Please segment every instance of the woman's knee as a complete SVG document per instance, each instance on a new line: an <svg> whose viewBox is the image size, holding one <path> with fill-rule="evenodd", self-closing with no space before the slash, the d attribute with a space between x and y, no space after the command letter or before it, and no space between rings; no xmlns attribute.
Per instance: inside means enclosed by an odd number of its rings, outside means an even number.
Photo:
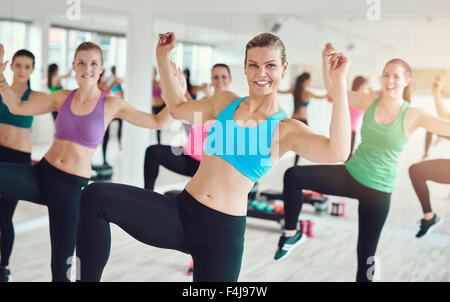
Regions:
<svg viewBox="0 0 450 302"><path fill-rule="evenodd" d="M299 166L295 166L297 167L292 167L287 170L286 171L284 175L284 185L287 186L295 185L301 183L302 179L302 177L301 177L303 173L299 173L299 169L300 170L303 168Z"/></svg>

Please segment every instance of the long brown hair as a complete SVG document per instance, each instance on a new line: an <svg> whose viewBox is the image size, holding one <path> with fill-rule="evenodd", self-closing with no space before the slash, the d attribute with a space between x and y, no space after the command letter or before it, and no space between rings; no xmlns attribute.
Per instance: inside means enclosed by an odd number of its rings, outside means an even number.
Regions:
<svg viewBox="0 0 450 302"><path fill-rule="evenodd" d="M383 72L389 64L398 64L402 66L404 70L405 74L406 77L411 78L412 73L412 69L407 62L403 60L398 58L394 58L386 63L385 68L384 66ZM411 82L404 88L403 95L403 99L411 103Z"/></svg>

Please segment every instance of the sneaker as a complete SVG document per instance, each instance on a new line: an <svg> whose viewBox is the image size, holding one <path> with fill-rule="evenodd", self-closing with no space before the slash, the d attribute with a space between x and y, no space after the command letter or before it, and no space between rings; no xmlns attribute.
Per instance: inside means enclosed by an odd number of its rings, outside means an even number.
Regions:
<svg viewBox="0 0 450 302"><path fill-rule="evenodd" d="M278 249L274 257L275 260L282 260L288 257L290 253L294 250L294 248L300 245L305 241L306 241L306 236L303 236L300 231L296 231L298 232L293 236L289 237L287 237L283 234L280 238L278 245Z"/></svg>
<svg viewBox="0 0 450 302"><path fill-rule="evenodd" d="M421 223L419 232L416 235L417 238L421 238L422 237L428 233L436 226L443 222L443 219L434 214L434 216L433 218L429 220L421 219Z"/></svg>
<svg viewBox="0 0 450 302"><path fill-rule="evenodd" d="M5 268L6 267L0 267L0 282L9 282L10 280L10 270Z"/></svg>

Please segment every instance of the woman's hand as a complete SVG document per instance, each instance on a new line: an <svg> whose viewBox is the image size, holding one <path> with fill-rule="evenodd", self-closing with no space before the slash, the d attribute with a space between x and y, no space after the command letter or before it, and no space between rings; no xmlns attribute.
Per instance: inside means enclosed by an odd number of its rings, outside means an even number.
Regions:
<svg viewBox="0 0 450 302"><path fill-rule="evenodd" d="M2 44L0 44L0 73L3 73L6 68L7 65L9 61L4 62L3 59L4 61L4 45Z"/></svg>
<svg viewBox="0 0 450 302"><path fill-rule="evenodd" d="M159 34L159 40L156 49L156 54L157 58L163 58L168 57L169 54L176 44L176 38L174 33L173 32L169 32L164 34Z"/></svg>
<svg viewBox="0 0 450 302"><path fill-rule="evenodd" d="M337 89L342 88L342 83L346 83L346 79L349 66L351 60L342 53L337 53L331 43L327 43L322 53L323 59L323 64L325 64L323 71L327 73L325 79L329 78L327 87L330 91L329 92L330 96L333 97Z"/></svg>
<svg viewBox="0 0 450 302"><path fill-rule="evenodd" d="M342 53L334 53L330 55L329 64L329 70L330 78L335 81L345 80L347 75L348 69L350 65L350 59L347 57Z"/></svg>

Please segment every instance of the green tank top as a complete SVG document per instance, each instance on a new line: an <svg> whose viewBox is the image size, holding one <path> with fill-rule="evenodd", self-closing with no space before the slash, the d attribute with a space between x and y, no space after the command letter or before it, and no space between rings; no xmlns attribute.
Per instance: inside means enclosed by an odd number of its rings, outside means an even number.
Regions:
<svg viewBox="0 0 450 302"><path fill-rule="evenodd" d="M398 159L408 140L404 131L404 116L410 104L405 101L396 119L391 124L380 124L375 121L374 114L380 102L381 97L373 102L364 115L361 131L361 143L355 152L345 164L346 169L356 181L372 189L388 193L392 193L394 189L396 179Z"/></svg>
<svg viewBox="0 0 450 302"><path fill-rule="evenodd" d="M58 86L51 86L50 89L49 89L52 94L53 92L58 90L62 90L64 88L60 85Z"/></svg>

